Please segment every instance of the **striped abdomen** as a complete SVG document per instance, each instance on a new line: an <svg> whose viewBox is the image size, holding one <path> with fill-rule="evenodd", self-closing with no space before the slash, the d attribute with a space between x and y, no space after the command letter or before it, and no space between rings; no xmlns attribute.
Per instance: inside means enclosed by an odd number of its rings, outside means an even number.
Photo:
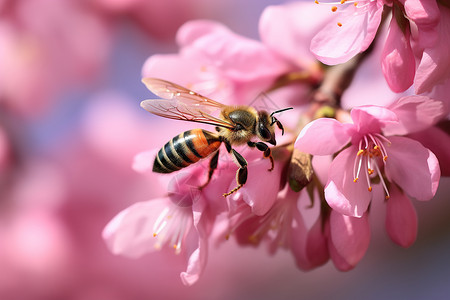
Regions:
<svg viewBox="0 0 450 300"><path fill-rule="evenodd" d="M181 169L199 161L200 159L205 158L216 151L220 147L221 143L219 136L205 130L199 129L193 129L180 134L172 139L161 148L156 156L153 167L153 172L162 173L170 173Z"/></svg>

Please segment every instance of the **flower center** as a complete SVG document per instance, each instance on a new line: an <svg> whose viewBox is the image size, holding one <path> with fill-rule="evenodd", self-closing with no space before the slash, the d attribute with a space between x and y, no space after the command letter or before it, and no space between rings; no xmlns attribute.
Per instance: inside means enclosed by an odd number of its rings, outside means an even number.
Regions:
<svg viewBox="0 0 450 300"><path fill-rule="evenodd" d="M369 193L372 191L371 178L379 177L386 194L385 198L389 200L390 195L382 173L379 167L380 162L386 164L388 158L386 149L384 143L389 145L391 141L379 134L367 134L359 141L359 147L354 164L353 181L357 182L361 175L366 178Z"/></svg>
<svg viewBox="0 0 450 300"><path fill-rule="evenodd" d="M157 240L154 246L159 249L165 244L172 245L175 250L175 254L179 254L181 252L183 240L191 228L192 222L192 211L190 208L180 207L176 205L170 205L162 211L156 220L153 226L153 235Z"/></svg>

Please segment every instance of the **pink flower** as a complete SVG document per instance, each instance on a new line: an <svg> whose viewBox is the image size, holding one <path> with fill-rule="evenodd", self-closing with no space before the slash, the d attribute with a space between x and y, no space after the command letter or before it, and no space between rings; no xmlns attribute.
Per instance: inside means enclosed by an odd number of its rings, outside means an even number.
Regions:
<svg viewBox="0 0 450 300"><path fill-rule="evenodd" d="M416 93L422 93L431 90L433 86L450 77L449 70L450 61L447 56L449 29L448 21L450 9L433 1L411 0L392 1L386 0L369 0L367 1L343 1L341 5L336 6L331 9L336 12L333 18L326 19L328 24L312 39L311 49L317 58L324 63L332 65L345 62L357 54L366 50L374 39L381 22L381 14L385 5L392 6L392 15L382 55L382 70L389 87L395 92L402 92L406 90L414 83Z"/></svg>
<svg viewBox="0 0 450 300"><path fill-rule="evenodd" d="M179 275L184 285L191 285L196 282L201 274L206 263L207 241L207 225L202 215L206 209L206 203L199 188L200 184L198 175L201 170L197 169L197 172L180 174L174 177L169 186L169 196L135 204L120 212L104 229L103 236L108 246L113 253L135 258L165 247L171 248L175 254L183 254L187 260L187 269Z"/></svg>
<svg viewBox="0 0 450 300"><path fill-rule="evenodd" d="M311 206L311 200L306 192L299 195L286 186L279 194L275 202L269 211L263 215L257 215L252 212L251 208L242 201L230 211L229 224L226 235L227 240L231 234L236 238L239 244L246 245L258 246L262 243L266 243L270 254L274 254L280 248L284 248L292 252L298 267L303 270L310 270L323 264L327 261L329 257L326 239L321 218L318 210L320 205ZM307 219L313 219L312 224L307 224Z"/></svg>
<svg viewBox="0 0 450 300"><path fill-rule="evenodd" d="M310 51L309 46L312 38L322 27L322 22L316 22L329 15L329 11L325 6L311 5L310 3L298 2L293 2L284 5L268 6L263 12L260 18L259 25L259 32L263 43L269 48L286 59L290 63L294 64L302 70L307 70L311 72L316 76L321 76L319 67L315 58Z"/></svg>
<svg viewBox="0 0 450 300"><path fill-rule="evenodd" d="M371 106L364 106L355 108L351 111L352 123L343 124L333 119L318 119L308 124L299 135L295 144L299 150L316 155L324 155L336 153L350 142L349 147L345 148L336 156L331 165L325 190L325 197L329 205L338 212L345 215L361 217L366 211L371 199L372 183L374 178L378 177L385 191L387 200L390 196L388 182L394 182L408 195L419 200L429 200L435 195L440 176L440 170L438 161L434 154L419 143L409 138L396 136L385 136L389 131L400 125L406 110L411 118L416 118L418 111L418 107L415 96L399 99L402 104L392 110L383 107ZM416 121L424 128L431 125L430 120L436 121L432 114L442 114L439 110L430 109L429 113L431 117ZM433 100L427 99L426 103L435 104ZM396 115L395 110L404 112Z"/></svg>
<svg viewBox="0 0 450 300"><path fill-rule="evenodd" d="M172 81L218 100L222 101L229 98L235 103L245 103L254 98L272 84L277 77L289 69L289 65L259 41L253 40L237 35L221 24L210 21L192 21L182 25L177 34L177 41L180 47L180 53L176 55L159 55L150 57L143 66L143 77L156 77Z"/></svg>
<svg viewBox="0 0 450 300"><path fill-rule="evenodd" d="M385 0L379 0L357 1L359 2L348 1L350 4L345 3L343 8L339 7L332 20L328 19L326 24L323 28L311 41L311 50L321 62L332 65L342 63L347 61L355 55L365 50L369 47L373 40L380 24Z"/></svg>

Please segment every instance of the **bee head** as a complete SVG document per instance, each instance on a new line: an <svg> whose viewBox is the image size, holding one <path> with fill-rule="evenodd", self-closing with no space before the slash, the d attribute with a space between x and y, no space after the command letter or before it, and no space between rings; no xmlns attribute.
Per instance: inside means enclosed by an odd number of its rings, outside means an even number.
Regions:
<svg viewBox="0 0 450 300"><path fill-rule="evenodd" d="M272 115L288 110L292 109L294 108L287 108L279 110L273 112L269 115L267 112L263 111L258 112L258 116L257 129L256 131L259 138L264 141L268 142L273 145L276 145L274 126L276 124L278 128L282 130L282 136L284 133L284 129L280 121Z"/></svg>

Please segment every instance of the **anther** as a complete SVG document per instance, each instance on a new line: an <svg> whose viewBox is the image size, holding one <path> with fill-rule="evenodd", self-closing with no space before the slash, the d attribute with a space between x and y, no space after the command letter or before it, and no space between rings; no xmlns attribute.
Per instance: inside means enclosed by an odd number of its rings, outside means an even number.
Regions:
<svg viewBox="0 0 450 300"><path fill-rule="evenodd" d="M331 10L333 11L331 12L336 12L337 11L337 7L336 6L332 6Z"/></svg>
<svg viewBox="0 0 450 300"><path fill-rule="evenodd" d="M374 171L373 169L368 169L368 174L371 175L375 172Z"/></svg>
<svg viewBox="0 0 450 300"><path fill-rule="evenodd" d="M372 191L372 187L370 185L368 188L369 193L370 192Z"/></svg>
<svg viewBox="0 0 450 300"><path fill-rule="evenodd" d="M315 0L315 4L319 4L319 1Z"/></svg>
<svg viewBox="0 0 450 300"><path fill-rule="evenodd" d="M338 22L337 25L340 27L342 27L342 23Z"/></svg>
<svg viewBox="0 0 450 300"><path fill-rule="evenodd" d="M353 181L355 184L357 182L359 178L355 178Z"/></svg>
<svg viewBox="0 0 450 300"><path fill-rule="evenodd" d="M357 156L358 156L364 153L366 151L362 149L361 149L357 152Z"/></svg>

